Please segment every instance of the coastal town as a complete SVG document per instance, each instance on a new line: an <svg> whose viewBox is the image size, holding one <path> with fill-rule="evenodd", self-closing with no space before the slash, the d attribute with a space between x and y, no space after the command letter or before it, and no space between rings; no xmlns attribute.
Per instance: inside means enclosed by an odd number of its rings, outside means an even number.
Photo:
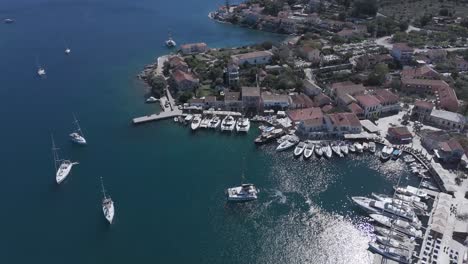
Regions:
<svg viewBox="0 0 468 264"><path fill-rule="evenodd" d="M468 259L468 140L466 131L468 107L468 18L459 14L467 8L455 1L436 5L438 16L423 13L419 18L408 12L394 14L404 3L392 5L387 1L378 8L375 1L367 0L345 1L272 1L251 1L232 6L229 1L209 15L213 20L288 35L285 41L278 43L267 42L235 48L211 48L205 43L186 43L146 67L139 77L151 87L146 103L159 102L162 112L133 119L134 125L168 118L185 125L195 133L200 129L210 129L225 132L249 133L259 131L255 144L278 144L276 151L294 149L293 156L307 161L311 156L330 158L334 155L343 158L348 154L367 152L377 156L384 162L401 158L421 183L417 186L396 186L394 195L372 194L372 198L366 197L353 197L353 201L375 221L375 239L369 243L369 250L376 255L373 263L467 263ZM259 124L259 129L250 129L251 122Z"/></svg>

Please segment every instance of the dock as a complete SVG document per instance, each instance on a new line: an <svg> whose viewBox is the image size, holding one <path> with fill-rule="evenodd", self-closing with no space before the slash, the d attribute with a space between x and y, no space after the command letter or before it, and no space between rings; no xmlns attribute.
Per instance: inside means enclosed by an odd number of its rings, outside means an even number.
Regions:
<svg viewBox="0 0 468 264"><path fill-rule="evenodd" d="M178 116L182 115L182 112L180 111L165 111L167 112L162 112L158 114L153 114L145 116L139 117L133 119L133 124L139 124L154 121L170 118L178 117Z"/></svg>

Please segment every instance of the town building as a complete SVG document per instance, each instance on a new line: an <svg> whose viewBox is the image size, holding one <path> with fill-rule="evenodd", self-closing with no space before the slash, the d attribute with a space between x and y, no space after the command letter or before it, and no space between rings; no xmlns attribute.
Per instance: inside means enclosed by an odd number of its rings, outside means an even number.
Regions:
<svg viewBox="0 0 468 264"><path fill-rule="evenodd" d="M184 60L184 59L179 56L171 56L168 60L168 62L170 69L175 70L180 70L184 72L189 72L189 68L187 64Z"/></svg>
<svg viewBox="0 0 468 264"><path fill-rule="evenodd" d="M420 79L407 78L403 78L401 81L401 91L402 91L408 94L415 93L420 95L431 94L433 93L433 91L437 90L442 87L449 87L449 86L446 82L442 80Z"/></svg>
<svg viewBox="0 0 468 264"><path fill-rule="evenodd" d="M414 49L410 47L405 43L395 43L392 48L391 53L392 57L396 60L403 64L407 64L412 61L414 50Z"/></svg>
<svg viewBox="0 0 468 264"><path fill-rule="evenodd" d="M384 89L380 89L376 91L375 92L375 97L380 101L381 107L381 115L387 115L396 114L400 111L401 107L398 95L395 94L388 90Z"/></svg>
<svg viewBox="0 0 468 264"><path fill-rule="evenodd" d="M236 63L238 65L242 65L246 63L248 64L255 65L259 65L266 64L270 63L273 56L273 53L269 51L254 51L256 52L252 52L241 54L233 55L231 56L232 62Z"/></svg>
<svg viewBox="0 0 468 264"><path fill-rule="evenodd" d="M314 64L320 63L321 59L321 51L318 49L312 47L306 46L299 48L299 54L305 59L309 61Z"/></svg>
<svg viewBox="0 0 468 264"><path fill-rule="evenodd" d="M407 144L412 142L413 136L411 132L409 131L407 127L389 127L387 133L387 137L389 141L395 144Z"/></svg>
<svg viewBox="0 0 468 264"><path fill-rule="evenodd" d="M332 102L331 98L325 94L323 93L321 93L316 96L315 96L313 100L315 105L321 107L325 106L326 105L330 105Z"/></svg>
<svg viewBox="0 0 468 264"><path fill-rule="evenodd" d="M205 99L197 98L192 98L187 101L187 103L188 103L190 107L195 107L204 108L205 105L204 100Z"/></svg>
<svg viewBox="0 0 468 264"><path fill-rule="evenodd" d="M453 112L457 112L459 107L458 99L454 89L448 86L439 86L441 87L437 87L434 91L434 94L436 98L436 105L438 108Z"/></svg>
<svg viewBox="0 0 468 264"><path fill-rule="evenodd" d="M435 126L443 129L461 131L463 130L465 125L466 121L465 117L460 114L454 112L444 111L446 110L433 109L429 117L429 122Z"/></svg>
<svg viewBox="0 0 468 264"><path fill-rule="evenodd" d="M376 119L380 117L382 109L382 106L380 102L375 96L368 94L364 95L361 95L355 96L356 100L357 100L359 105L364 111L364 118L369 119Z"/></svg>
<svg viewBox="0 0 468 264"><path fill-rule="evenodd" d="M303 80L304 89L304 93L309 96L315 96L321 93L322 93L322 88L320 87L314 82L307 79L305 80Z"/></svg>
<svg viewBox="0 0 468 264"><path fill-rule="evenodd" d="M226 68L225 71L225 76L227 84L232 86L238 84L239 80L239 67L237 64L233 63L229 63Z"/></svg>
<svg viewBox="0 0 468 264"><path fill-rule="evenodd" d="M432 68L426 65L422 65L424 66L416 67L408 67L402 70L400 74L401 78L422 79L440 79L440 76L438 72Z"/></svg>
<svg viewBox="0 0 468 264"><path fill-rule="evenodd" d="M426 148L429 152L433 152L438 159L444 162L455 162L460 161L464 153L464 150L458 141L445 131L422 130L418 133L420 133L422 146Z"/></svg>
<svg viewBox="0 0 468 264"><path fill-rule="evenodd" d="M287 116L290 118L293 123L297 123L303 121L313 119L323 118L323 114L320 108L318 107L312 107L308 108L291 110L286 111Z"/></svg>
<svg viewBox="0 0 468 264"><path fill-rule="evenodd" d="M283 110L288 108L290 105L290 97L287 95L276 94L272 94L262 93L261 97L263 106L263 109L274 109L279 110L279 109Z"/></svg>
<svg viewBox="0 0 468 264"><path fill-rule="evenodd" d="M416 100L416 101L413 108L412 109L412 114L413 118L418 120L421 122L425 120L429 117L431 113L433 108L434 108L434 104L430 102L420 100Z"/></svg>
<svg viewBox="0 0 468 264"><path fill-rule="evenodd" d="M447 51L444 49L431 49L427 51L427 56L429 59L431 64L432 63L436 63L445 61L447 58Z"/></svg>
<svg viewBox="0 0 468 264"><path fill-rule="evenodd" d="M468 71L468 61L461 57L457 57L455 60L455 64L456 64L457 71L462 72Z"/></svg>
<svg viewBox="0 0 468 264"><path fill-rule="evenodd" d="M353 102L357 102L355 98L353 96L357 95L364 94L365 90L366 90L364 86L361 84L355 84L349 81L345 81L347 82L341 82L333 83L330 88L330 92L335 98L336 102L338 106L346 106L352 103Z"/></svg>
<svg viewBox="0 0 468 264"><path fill-rule="evenodd" d="M303 108L309 108L314 106L314 103L310 97L305 94L295 94L290 96L291 98L291 103L290 108L294 109Z"/></svg>
<svg viewBox="0 0 468 264"><path fill-rule="evenodd" d="M328 114L325 116L325 120L329 134L336 137L340 137L346 134L354 134L362 132L362 126L359 120L355 114L351 113L336 113L334 114Z"/></svg>
<svg viewBox="0 0 468 264"><path fill-rule="evenodd" d="M241 112L243 108L242 105L243 105L242 102L240 94L240 92L225 92L224 99L224 106L225 110L230 111L232 111Z"/></svg>
<svg viewBox="0 0 468 264"><path fill-rule="evenodd" d="M194 54L203 53L207 51L208 49L208 47L206 43L195 43L191 44L187 44L181 45L181 51L183 55L187 55Z"/></svg>
<svg viewBox="0 0 468 264"><path fill-rule="evenodd" d="M174 88L180 91L191 91L193 90L199 86L199 79L194 77L193 74L184 72L180 70L176 70L171 73L171 77L170 82L173 84Z"/></svg>
<svg viewBox="0 0 468 264"><path fill-rule="evenodd" d="M357 103L353 102L347 106L348 110L349 110L353 113L360 119L365 119L365 116L364 111Z"/></svg>
<svg viewBox="0 0 468 264"><path fill-rule="evenodd" d="M244 110L245 111L259 111L261 108L261 89L258 87L242 87L242 102Z"/></svg>

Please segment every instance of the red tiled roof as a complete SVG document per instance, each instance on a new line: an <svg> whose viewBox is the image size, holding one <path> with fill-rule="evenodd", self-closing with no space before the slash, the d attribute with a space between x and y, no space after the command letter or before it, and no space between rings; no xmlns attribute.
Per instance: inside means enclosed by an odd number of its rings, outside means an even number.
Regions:
<svg viewBox="0 0 468 264"><path fill-rule="evenodd" d="M192 74L188 73L186 73L180 70L177 70L172 73L172 76L176 82L180 82L185 80L190 81L196 81L196 79Z"/></svg>
<svg viewBox="0 0 468 264"><path fill-rule="evenodd" d="M361 93L365 91L365 87L361 84L355 84L349 81L345 81L347 82L341 82L333 83L331 86L331 90L337 94L337 95L347 93L353 95L357 93Z"/></svg>
<svg viewBox="0 0 468 264"><path fill-rule="evenodd" d="M324 120L323 117L318 117L320 118L309 119L302 121L304 125L309 126L320 126L324 124Z"/></svg>
<svg viewBox="0 0 468 264"><path fill-rule="evenodd" d="M314 102L319 106L323 106L323 105L331 103L332 100L328 96L323 93L321 93L314 97Z"/></svg>
<svg viewBox="0 0 468 264"><path fill-rule="evenodd" d="M380 104L380 102L375 96L367 94L368 95L359 95L354 97L358 100L359 104L366 108L376 106Z"/></svg>
<svg viewBox="0 0 468 264"><path fill-rule="evenodd" d="M302 121L312 119L323 118L323 114L320 108L316 107L310 107L312 108L307 108L287 111L287 114L290 119L294 122Z"/></svg>
<svg viewBox="0 0 468 264"><path fill-rule="evenodd" d="M403 78L411 78L430 77L438 77L439 73L430 67L426 65L425 65L418 68L411 68L403 69L400 74L402 77Z"/></svg>
<svg viewBox="0 0 468 264"><path fill-rule="evenodd" d="M360 122L356 115L353 113L338 113L334 114L329 114L327 115L330 120L331 124L335 126L361 126Z"/></svg>
<svg viewBox="0 0 468 264"><path fill-rule="evenodd" d="M413 137L411 133L408 129L407 127L390 127L388 130L388 134L401 138L411 138Z"/></svg>
<svg viewBox="0 0 468 264"><path fill-rule="evenodd" d="M416 107L426 109L432 109L434 107L433 103L425 101L420 100L416 100L415 105Z"/></svg>
<svg viewBox="0 0 468 264"><path fill-rule="evenodd" d="M458 111L459 104L458 103L458 99L455 92L451 87L444 86L436 89L437 92L439 96L439 107L451 111L455 112Z"/></svg>
<svg viewBox="0 0 468 264"><path fill-rule="evenodd" d="M322 112L327 113L334 108L333 107L333 106L329 104L327 105L326 105L321 108Z"/></svg>
<svg viewBox="0 0 468 264"><path fill-rule="evenodd" d="M389 103L394 103L398 102L399 98L397 95L388 90L384 89L380 89L375 92L375 96L382 104Z"/></svg>
<svg viewBox="0 0 468 264"><path fill-rule="evenodd" d="M224 97L224 101L226 102L239 101L240 97L240 92L226 92Z"/></svg>
<svg viewBox="0 0 468 264"><path fill-rule="evenodd" d="M304 94L299 94L297 95L291 95L291 99L293 104L299 105L303 105L305 107L313 107L314 105L313 101L310 98L310 97Z"/></svg>
<svg viewBox="0 0 468 264"><path fill-rule="evenodd" d="M353 102L349 106L348 104L348 109L354 113L354 114L359 115L364 113L364 110L357 104Z"/></svg>
<svg viewBox="0 0 468 264"><path fill-rule="evenodd" d="M450 140L439 143L439 148L445 152L450 152L458 150L464 151L463 148L457 140L452 138Z"/></svg>

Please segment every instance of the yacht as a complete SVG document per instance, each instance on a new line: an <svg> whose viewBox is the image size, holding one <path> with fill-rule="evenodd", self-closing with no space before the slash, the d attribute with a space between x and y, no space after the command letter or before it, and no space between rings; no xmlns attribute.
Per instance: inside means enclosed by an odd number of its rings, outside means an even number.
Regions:
<svg viewBox="0 0 468 264"><path fill-rule="evenodd" d="M356 149L357 152L362 153L363 151L363 145L358 142L355 142L354 145Z"/></svg>
<svg viewBox="0 0 468 264"><path fill-rule="evenodd" d="M370 217L380 224L400 233L413 237L419 238L422 237L422 231L417 229L408 222L400 219L394 220L389 217L378 214L370 214Z"/></svg>
<svg viewBox="0 0 468 264"><path fill-rule="evenodd" d="M439 188L430 182L426 181L422 181L420 185L422 185L420 186L430 190L437 191L439 190Z"/></svg>
<svg viewBox="0 0 468 264"><path fill-rule="evenodd" d="M52 135L52 149L54 158L54 162L56 173L56 182L59 184L66 179L66 178L70 173L73 165L79 164L76 162L72 162L69 160L64 160L59 158L58 152L59 148L56 148L54 140Z"/></svg>
<svg viewBox="0 0 468 264"><path fill-rule="evenodd" d="M415 187L411 186L409 186L405 187L407 188L394 186L394 190L398 193L411 196L415 196L419 197L423 199L428 199L429 197L428 193Z"/></svg>
<svg viewBox="0 0 468 264"><path fill-rule="evenodd" d="M405 201L397 198L394 198L390 196L380 194L372 193L372 196L376 199L383 202L393 204L399 207L403 210L408 211L412 210L418 215L425 215L427 214L427 210L428 208L426 204L422 202L410 201Z"/></svg>
<svg viewBox="0 0 468 264"><path fill-rule="evenodd" d="M82 131L79 125L79 123L75 116L73 116L74 118L74 122L76 126L76 128L75 132L74 132L69 135L71 139L71 141L77 144L82 145L86 145L87 143L86 139L85 139Z"/></svg>
<svg viewBox="0 0 468 264"><path fill-rule="evenodd" d="M390 159L393 152L393 147L387 146L385 145L382 150L380 156L380 158L384 161L386 161Z"/></svg>
<svg viewBox="0 0 468 264"><path fill-rule="evenodd" d="M200 126L201 120L201 116L199 115L195 115L193 119L192 120L191 124L191 128L193 131L199 128Z"/></svg>
<svg viewBox="0 0 468 264"><path fill-rule="evenodd" d="M307 145L306 143L301 141L295 148L294 151L294 156L297 157L301 156L303 153Z"/></svg>
<svg viewBox="0 0 468 264"><path fill-rule="evenodd" d="M384 245L380 245L374 242L370 242L369 245L369 249L374 252L387 258L403 264L408 264L410 263L409 252L408 250L391 247Z"/></svg>
<svg viewBox="0 0 468 264"><path fill-rule="evenodd" d="M46 75L46 72L44 68L40 67L39 67L37 71L37 74L41 77Z"/></svg>
<svg viewBox="0 0 468 264"><path fill-rule="evenodd" d="M410 238L406 235L391 229L384 227L378 226L374 226L374 232L384 236L387 237L391 238L395 240L400 241L404 243L409 243L413 241L415 239L412 237Z"/></svg>
<svg viewBox="0 0 468 264"><path fill-rule="evenodd" d="M222 120L221 127L221 131L233 131L235 129L235 125L236 121L235 120L232 116L228 115Z"/></svg>
<svg viewBox="0 0 468 264"><path fill-rule="evenodd" d="M226 191L227 200L231 202L246 202L256 200L258 195L259 191L253 184L243 184L240 186L229 188Z"/></svg>
<svg viewBox="0 0 468 264"><path fill-rule="evenodd" d="M212 120L208 117L206 117L202 119L200 123L200 126L198 127L203 128L208 128L209 122Z"/></svg>
<svg viewBox="0 0 468 264"><path fill-rule="evenodd" d="M299 143L299 138L298 140L297 136L289 135L286 140L281 143L276 149L276 151L282 151L291 148L297 144Z"/></svg>
<svg viewBox="0 0 468 264"><path fill-rule="evenodd" d="M325 155L327 158L331 158L332 156L332 147L331 149L330 145L326 144L325 145L322 150Z"/></svg>
<svg viewBox="0 0 468 264"><path fill-rule="evenodd" d="M65 50L65 54L68 55L71 53L71 49L70 48L66 48Z"/></svg>
<svg viewBox="0 0 468 264"><path fill-rule="evenodd" d="M152 96L150 96L150 97L146 99L146 103L154 103L158 101L158 99Z"/></svg>
<svg viewBox="0 0 468 264"><path fill-rule="evenodd" d="M186 122L187 123L191 122L192 118L193 120L193 115L189 114L184 118L185 123Z"/></svg>
<svg viewBox="0 0 468 264"><path fill-rule="evenodd" d="M353 153L356 152L356 148L355 148L354 144L350 143L348 146L349 151Z"/></svg>
<svg viewBox="0 0 468 264"><path fill-rule="evenodd" d="M254 141L254 143L259 145L262 144L272 141L277 138L283 135L284 134L284 130L279 128L280 129L274 129L268 132L264 132L259 135Z"/></svg>
<svg viewBox="0 0 468 264"><path fill-rule="evenodd" d="M242 117L237 121L236 128L237 132L248 132L250 128L250 122L248 118L244 117Z"/></svg>
<svg viewBox="0 0 468 264"><path fill-rule="evenodd" d="M336 144L337 143L332 143L331 146L332 149L335 154L341 157L344 155L341 153L341 149L340 145Z"/></svg>
<svg viewBox="0 0 468 264"><path fill-rule="evenodd" d="M394 215L402 218L412 222L418 222L419 220L414 213L412 209L406 206L402 206L395 204L376 200L365 197L352 197L352 200L365 211L371 214L376 213L382 213L388 215Z"/></svg>
<svg viewBox="0 0 468 264"><path fill-rule="evenodd" d="M101 178L101 183L103 195L102 206L103 213L107 221L108 221L111 225L113 220L115 211L114 207L114 203L110 196L107 196L104 187L102 177Z"/></svg>
<svg viewBox="0 0 468 264"><path fill-rule="evenodd" d="M309 159L312 155L314 152L314 148L315 148L314 144L313 144L310 142L308 142L304 150L304 157L305 159Z"/></svg>
<svg viewBox="0 0 468 264"><path fill-rule="evenodd" d="M217 129L221 123L221 119L217 116L214 116L211 120L208 126L210 128Z"/></svg>
<svg viewBox="0 0 468 264"><path fill-rule="evenodd" d="M398 248L407 248L405 244L400 241L397 241L397 240L390 237L378 235L376 235L375 238L375 240L378 244L391 247Z"/></svg>
<svg viewBox="0 0 468 264"><path fill-rule="evenodd" d="M340 144L340 148L341 152L345 155L348 155L349 151L348 147L346 143L342 143Z"/></svg>
<svg viewBox="0 0 468 264"><path fill-rule="evenodd" d="M369 142L369 150L371 153L375 153L376 151L376 146L375 142Z"/></svg>
<svg viewBox="0 0 468 264"><path fill-rule="evenodd" d="M365 142L362 144L362 146L364 151L367 151L369 148L369 143Z"/></svg>
<svg viewBox="0 0 468 264"><path fill-rule="evenodd" d="M323 154L322 146L320 145L316 145L315 148L315 152L317 156L321 157Z"/></svg>

